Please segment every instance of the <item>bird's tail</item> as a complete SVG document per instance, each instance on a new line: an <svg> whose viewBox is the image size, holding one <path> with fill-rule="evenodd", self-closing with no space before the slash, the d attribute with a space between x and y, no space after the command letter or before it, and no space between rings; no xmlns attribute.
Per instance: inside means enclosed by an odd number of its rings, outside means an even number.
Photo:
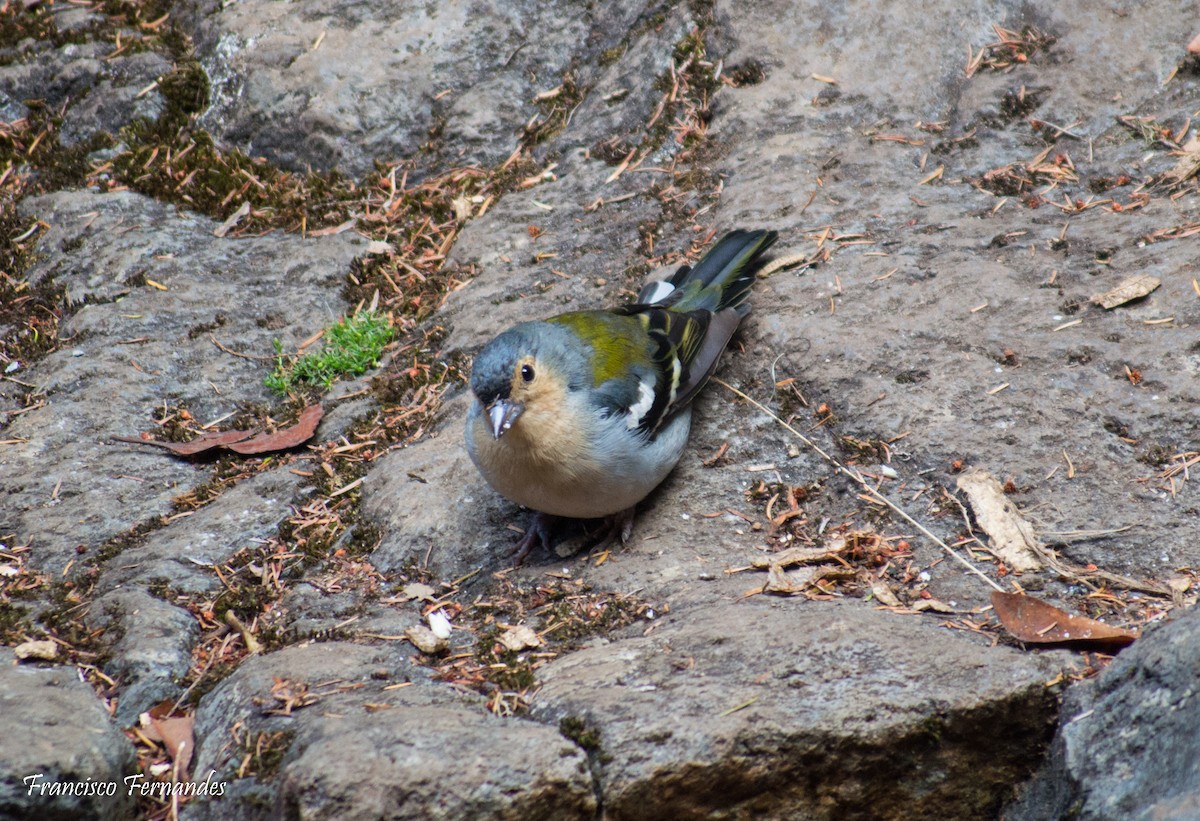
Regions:
<svg viewBox="0 0 1200 821"><path fill-rule="evenodd" d="M751 231L735 230L725 235L692 269L684 265L668 280L649 283L639 295L639 302L664 306L676 311L685 312L702 309L714 312L733 307L743 316L750 311L746 301L758 267L754 262L777 240L776 231L760 230Z"/></svg>

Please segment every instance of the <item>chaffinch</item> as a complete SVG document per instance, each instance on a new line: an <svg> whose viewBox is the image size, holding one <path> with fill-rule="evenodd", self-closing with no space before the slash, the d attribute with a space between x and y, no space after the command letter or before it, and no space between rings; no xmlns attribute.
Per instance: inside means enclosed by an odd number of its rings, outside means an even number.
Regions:
<svg viewBox="0 0 1200 821"><path fill-rule="evenodd" d="M606 540L626 541L631 532L635 506L669 474L682 455L690 429L691 401L714 371L720 355L750 307L746 302L760 256L777 238L776 231L734 231L724 236L693 268L682 266L669 279L646 284L635 303L607 310L578 311L516 325L490 341L476 357L469 382L475 397L467 416L466 443L470 457L491 487L510 500L535 511L533 522L513 552L518 566L538 542L549 549L554 517L607 520Z"/></svg>

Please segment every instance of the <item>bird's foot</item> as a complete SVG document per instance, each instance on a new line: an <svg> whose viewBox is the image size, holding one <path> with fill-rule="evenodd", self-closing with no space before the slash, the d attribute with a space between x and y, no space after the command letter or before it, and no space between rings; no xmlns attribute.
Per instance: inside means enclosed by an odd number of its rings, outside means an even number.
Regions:
<svg viewBox="0 0 1200 821"><path fill-rule="evenodd" d="M606 549L617 545L624 546L627 542L632 532L636 506L635 506L606 517L598 539L591 545L592 549L601 548Z"/></svg>
<svg viewBox="0 0 1200 821"><path fill-rule="evenodd" d="M536 544L540 544L545 550L550 551L555 521L554 517L536 510L522 538L510 553L513 558L513 567L519 567L525 560Z"/></svg>

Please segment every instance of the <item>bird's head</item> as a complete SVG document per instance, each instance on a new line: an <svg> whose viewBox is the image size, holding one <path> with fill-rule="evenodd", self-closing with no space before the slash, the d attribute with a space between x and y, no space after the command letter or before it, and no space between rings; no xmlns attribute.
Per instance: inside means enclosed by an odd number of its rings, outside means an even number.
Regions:
<svg viewBox="0 0 1200 821"><path fill-rule="evenodd" d="M583 387L587 361L578 344L563 327L543 322L531 322L518 325L494 338L475 358L470 379L471 389L487 415L489 429L496 440L504 435L526 414L553 416L562 411L570 393Z"/></svg>

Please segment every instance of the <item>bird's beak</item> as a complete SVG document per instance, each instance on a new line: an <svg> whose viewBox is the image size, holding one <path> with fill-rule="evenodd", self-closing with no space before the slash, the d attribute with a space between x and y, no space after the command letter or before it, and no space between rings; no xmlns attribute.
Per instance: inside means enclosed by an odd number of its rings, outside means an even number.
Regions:
<svg viewBox="0 0 1200 821"><path fill-rule="evenodd" d="M509 430L524 410L524 405L510 400L498 399L487 408L487 412L493 437L498 440L503 434Z"/></svg>

